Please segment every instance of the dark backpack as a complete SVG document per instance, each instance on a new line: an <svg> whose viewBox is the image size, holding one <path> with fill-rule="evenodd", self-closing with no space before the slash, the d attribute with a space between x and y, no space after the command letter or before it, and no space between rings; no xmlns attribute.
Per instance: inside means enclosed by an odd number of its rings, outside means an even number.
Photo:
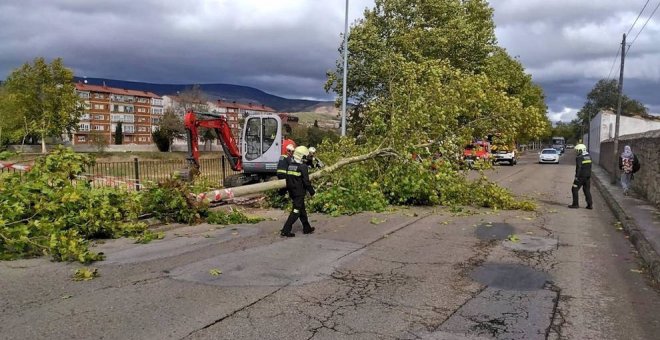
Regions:
<svg viewBox="0 0 660 340"><path fill-rule="evenodd" d="M639 171L641 166L641 165L636 155L634 155L633 166L632 172L635 173Z"/></svg>

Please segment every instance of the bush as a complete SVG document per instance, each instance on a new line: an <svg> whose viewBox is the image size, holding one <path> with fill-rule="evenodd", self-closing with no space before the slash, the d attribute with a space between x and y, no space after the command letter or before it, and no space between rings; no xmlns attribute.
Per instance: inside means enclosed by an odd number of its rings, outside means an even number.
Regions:
<svg viewBox="0 0 660 340"><path fill-rule="evenodd" d="M156 129L156 130L152 132L152 138L157 147L159 151L164 152L168 152L170 148L170 139L168 135L165 131L160 129Z"/></svg>

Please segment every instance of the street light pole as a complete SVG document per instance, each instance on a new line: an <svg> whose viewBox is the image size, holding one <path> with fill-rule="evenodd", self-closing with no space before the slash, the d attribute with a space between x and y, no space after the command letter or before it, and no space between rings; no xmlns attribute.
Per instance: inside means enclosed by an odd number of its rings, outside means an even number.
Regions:
<svg viewBox="0 0 660 340"><path fill-rule="evenodd" d="M348 47L347 43L348 31L348 12L349 0L346 0L345 15L344 45L344 49L343 72L343 76L342 105L342 109L341 113L342 117L341 124L341 136L346 136L346 123L347 89L347 59Z"/></svg>

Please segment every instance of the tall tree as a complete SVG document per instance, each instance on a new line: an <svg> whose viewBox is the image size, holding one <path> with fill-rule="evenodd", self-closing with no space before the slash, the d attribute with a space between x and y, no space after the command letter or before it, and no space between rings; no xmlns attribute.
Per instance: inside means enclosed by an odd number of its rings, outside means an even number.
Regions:
<svg viewBox="0 0 660 340"><path fill-rule="evenodd" d="M171 151L171 146L175 138L180 138L184 136L185 130L182 119L171 109L167 109L165 112L158 125L158 129L152 134L154 137L154 141L159 140L159 149L162 151Z"/></svg>
<svg viewBox="0 0 660 340"><path fill-rule="evenodd" d="M27 63L12 72L6 80L4 87L13 104L13 113L24 120L30 133L37 133L41 139L42 147L42 153L46 153L46 137L59 137L64 133L71 133L77 126L79 119L83 112L82 105L75 91L75 86L73 82L73 72L65 67L61 58L57 58L49 64L42 58L36 58L32 64Z"/></svg>
<svg viewBox="0 0 660 340"><path fill-rule="evenodd" d="M114 141L116 145L122 145L123 143L123 124L120 120L119 122L117 122L114 134Z"/></svg>
<svg viewBox="0 0 660 340"><path fill-rule="evenodd" d="M196 111L201 111L205 112L208 111L208 96L202 89L200 85L195 84L191 87L185 89L177 94L176 106L175 109L178 114L182 116L188 110L192 109Z"/></svg>
<svg viewBox="0 0 660 340"><path fill-rule="evenodd" d="M618 98L618 82L615 78L610 80L602 79L596 83L592 89L587 95L587 100L581 109L578 113L578 118L581 124L586 124L587 120L594 117L600 110L609 110L616 111ZM623 93L622 100L622 114L630 116L635 115L645 116L648 115L648 110L639 100L632 99Z"/></svg>
<svg viewBox="0 0 660 340"><path fill-rule="evenodd" d="M347 93L352 104L349 120L349 127L355 137L396 146L414 145L432 140L442 140L456 147L468 139L485 136L495 131L510 140L546 132L549 128L542 92L525 73L521 65L496 46L492 10L485 0L376 0L375 8L365 11L364 17L352 29L348 40L349 56L349 74ZM336 71L329 72L326 89L341 93L342 62L338 59Z"/></svg>

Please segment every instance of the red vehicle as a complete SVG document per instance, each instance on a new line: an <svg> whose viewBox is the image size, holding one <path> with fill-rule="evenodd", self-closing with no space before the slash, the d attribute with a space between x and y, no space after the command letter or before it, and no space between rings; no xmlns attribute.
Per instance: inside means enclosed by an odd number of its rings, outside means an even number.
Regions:
<svg viewBox="0 0 660 340"><path fill-rule="evenodd" d="M479 159L487 161L491 159L491 147L489 142L485 141L477 141L465 146L462 158L465 163L471 168L475 161L479 160Z"/></svg>
<svg viewBox="0 0 660 340"><path fill-rule="evenodd" d="M199 161L198 128L203 127L215 130L232 170L243 172L236 175L228 176L224 182L224 187L232 187L269 180L276 176L277 164L282 154L286 153L286 146L294 141L283 139L283 128L282 119L279 115L267 114L250 115L246 116L240 142L235 140L225 117L206 113L196 113L191 110L184 115L184 123L187 133L189 170L199 170ZM190 172L184 176L189 178Z"/></svg>

